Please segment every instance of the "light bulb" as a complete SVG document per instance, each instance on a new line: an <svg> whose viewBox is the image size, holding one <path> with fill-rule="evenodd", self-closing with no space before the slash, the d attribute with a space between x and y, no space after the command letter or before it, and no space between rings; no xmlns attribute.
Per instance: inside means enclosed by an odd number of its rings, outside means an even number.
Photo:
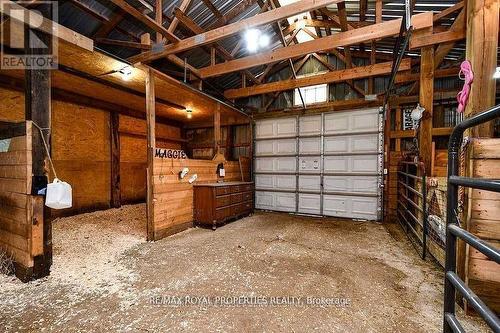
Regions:
<svg viewBox="0 0 500 333"><path fill-rule="evenodd" d="M267 47L270 43L270 37L267 35L266 34L262 34L259 38L259 47L263 48Z"/></svg>
<svg viewBox="0 0 500 333"><path fill-rule="evenodd" d="M129 81L132 76L132 68L130 66L126 66L119 70L119 72L121 75L123 80L125 81Z"/></svg>
<svg viewBox="0 0 500 333"><path fill-rule="evenodd" d="M186 109L187 117L189 119L193 118L192 117L192 110L188 109Z"/></svg>
<svg viewBox="0 0 500 333"><path fill-rule="evenodd" d="M259 30L255 29L248 29L245 34L245 38L247 46L247 50L250 52L254 52L257 51L259 42L259 37L260 33Z"/></svg>
<svg viewBox="0 0 500 333"><path fill-rule="evenodd" d="M500 79L500 67L496 67L496 70L493 76L494 79Z"/></svg>

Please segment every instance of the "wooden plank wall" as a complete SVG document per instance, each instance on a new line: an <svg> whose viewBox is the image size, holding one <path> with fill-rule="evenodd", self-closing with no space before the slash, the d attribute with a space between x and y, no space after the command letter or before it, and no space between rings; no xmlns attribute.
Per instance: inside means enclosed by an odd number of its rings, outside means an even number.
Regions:
<svg viewBox="0 0 500 333"><path fill-rule="evenodd" d="M43 211L43 203L31 195L31 169L32 165L31 158L31 148L32 126L31 122L26 122L26 135L12 138L7 151L0 152L0 247L13 257L14 261L26 269L33 266L33 257L43 253L43 217L39 216ZM38 223L31 223L35 213Z"/></svg>
<svg viewBox="0 0 500 333"><path fill-rule="evenodd" d="M83 212L109 208L111 196L111 162L110 113L106 110L55 100L52 107L52 153L58 177L72 185L73 189L73 208L61 211L51 211L54 216L68 215ZM120 184L122 204L141 202L145 202L146 184L146 120L123 115L119 115L120 150ZM1 88L0 93L0 121L24 121L24 92L5 89ZM180 127L158 123L156 131L158 147L180 149L182 143Z"/></svg>
<svg viewBox="0 0 500 333"><path fill-rule="evenodd" d="M478 295L483 300L496 312L500 312L500 265L488 259L478 251L468 247L466 257L466 280L469 285ZM470 202L470 218L468 224L469 231L500 249L500 193L496 193L482 190L472 190L472 194ZM500 139L475 138L472 145L472 177L500 179Z"/></svg>
<svg viewBox="0 0 500 333"><path fill-rule="evenodd" d="M189 184L188 179L194 174L198 175L197 182L216 182L218 178L216 172L217 166L219 162L210 160L191 160L167 159L155 158L153 163L154 181L154 238L157 240L185 229L193 225L193 185ZM225 161L224 166L226 171L226 175L223 181L230 181L241 180L241 173L238 161ZM180 180L178 174L185 167L189 168L189 173L184 179ZM248 163L244 165L244 174L250 176L250 166Z"/></svg>
<svg viewBox="0 0 500 333"><path fill-rule="evenodd" d="M146 197L146 178L147 156L146 124L145 120L139 119L124 115L120 115L119 120L120 148L120 167L121 183L120 183L122 203L129 203L144 202ZM156 138L158 148L182 149L181 134L181 129L178 127L157 123L156 128Z"/></svg>

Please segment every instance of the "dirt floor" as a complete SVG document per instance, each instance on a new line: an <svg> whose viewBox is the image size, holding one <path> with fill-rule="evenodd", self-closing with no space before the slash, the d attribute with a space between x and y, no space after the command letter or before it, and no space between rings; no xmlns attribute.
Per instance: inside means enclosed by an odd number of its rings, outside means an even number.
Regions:
<svg viewBox="0 0 500 333"><path fill-rule="evenodd" d="M443 276L441 270L432 263L422 261L395 224L387 226L378 223L292 216L285 214L261 212L213 231L195 228L154 243L145 242L145 205L137 205L57 220L54 224L54 263L51 276L25 285L12 277L0 276L0 332L104 332L313 332L437 332L441 331ZM464 326L472 332L488 332L480 320L467 317Z"/></svg>

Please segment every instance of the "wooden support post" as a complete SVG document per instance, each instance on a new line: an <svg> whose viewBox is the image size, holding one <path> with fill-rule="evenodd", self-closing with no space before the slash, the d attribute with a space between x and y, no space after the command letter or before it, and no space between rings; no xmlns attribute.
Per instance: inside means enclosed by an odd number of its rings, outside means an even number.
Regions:
<svg viewBox="0 0 500 333"><path fill-rule="evenodd" d="M220 105L221 104L217 103L217 107L214 113L214 155L218 154L221 141L221 128L220 123L221 125L220 118Z"/></svg>
<svg viewBox="0 0 500 333"><path fill-rule="evenodd" d="M31 194L33 197L33 203L37 200L41 201L37 191L47 187L49 172L48 168L49 164L47 153L43 141L47 143L47 149L50 154L51 107L51 77L49 69L25 69L25 119L32 121L34 125L32 129L32 145L31 149L32 153L32 167ZM33 270L30 269L24 273L24 280L37 279L49 275L52 262L52 227L50 210L42 204L43 214L43 221L38 221L38 223L43 223L43 253L33 258L34 262ZM28 25L25 28L25 49L26 55L50 54L51 48L46 48L45 45L52 45L52 36L39 30L31 29ZM40 10L44 12L50 12L46 5L41 5ZM32 239L27 239L28 243L32 243Z"/></svg>
<svg viewBox="0 0 500 333"><path fill-rule="evenodd" d="M227 129L226 135L225 152L226 161L227 160L231 160L232 154L232 150L234 142L233 141L233 126L229 125L225 128Z"/></svg>
<svg viewBox="0 0 500 333"><path fill-rule="evenodd" d="M147 124L147 199L147 238L149 242L155 240L154 225L154 170L153 166L155 145L155 82L153 73L150 69L146 69L146 78L145 82L146 88L146 102Z"/></svg>
<svg viewBox="0 0 500 333"><path fill-rule="evenodd" d="M155 13L155 21L161 26L163 26L163 4L162 0L156 0ZM161 43L163 41L163 37L161 33L157 31L156 36L156 41L157 43Z"/></svg>
<svg viewBox="0 0 500 333"><path fill-rule="evenodd" d="M495 105L496 80L493 77L497 63L497 53L499 29L499 0L467 0L466 59L471 62L474 75L474 81L472 85L468 104L465 110L465 116L469 117L475 114L482 112ZM472 129L471 136L480 137L489 137L493 136L493 122L488 122Z"/></svg>
<svg viewBox="0 0 500 333"><path fill-rule="evenodd" d="M420 81L419 104L426 109L421 120L419 130L419 154L425 166L425 169L428 173L431 169L432 138L433 104L434 82L434 48L430 46L421 49Z"/></svg>
<svg viewBox="0 0 500 333"><path fill-rule="evenodd" d="M401 131L402 129L402 112L401 107L397 107L396 109L395 118L395 131ZM396 138L395 141L395 151L400 152L401 150L401 140L400 138Z"/></svg>
<svg viewBox="0 0 500 333"><path fill-rule="evenodd" d="M116 110L110 113L110 136L111 150L110 148L111 156L111 199L110 206L113 208L117 208L121 206L121 200L120 177L120 146L119 123L119 114Z"/></svg>

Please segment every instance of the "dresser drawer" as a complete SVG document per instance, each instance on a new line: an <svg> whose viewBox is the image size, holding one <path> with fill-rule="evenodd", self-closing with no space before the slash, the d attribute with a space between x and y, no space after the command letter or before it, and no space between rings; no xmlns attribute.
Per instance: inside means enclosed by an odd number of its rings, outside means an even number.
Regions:
<svg viewBox="0 0 500 333"><path fill-rule="evenodd" d="M235 186L231 186L231 193L236 193L241 192L241 186L237 185L233 185Z"/></svg>
<svg viewBox="0 0 500 333"><path fill-rule="evenodd" d="M217 187L216 189L216 193L217 197L219 195L225 195L231 193L230 191L230 187L226 186L222 187Z"/></svg>
<svg viewBox="0 0 500 333"><path fill-rule="evenodd" d="M231 206L231 215L235 216L241 214L243 207L243 205L241 204L236 204Z"/></svg>
<svg viewBox="0 0 500 333"><path fill-rule="evenodd" d="M242 212L248 212L253 210L253 203L252 201L248 201L246 202L245 202L241 204L242 208Z"/></svg>
<svg viewBox="0 0 500 333"><path fill-rule="evenodd" d="M248 201L253 200L253 192L244 192L243 195L243 200L241 201Z"/></svg>
<svg viewBox="0 0 500 333"><path fill-rule="evenodd" d="M241 203L243 200L243 193L235 193L237 194L232 194L231 197L231 204Z"/></svg>
<svg viewBox="0 0 500 333"><path fill-rule="evenodd" d="M232 212L231 207L227 207L225 208L220 208L216 209L216 219L219 221L224 219L232 215Z"/></svg>
<svg viewBox="0 0 500 333"><path fill-rule="evenodd" d="M252 191L253 189L253 185L249 184L247 185L242 185L241 187L243 192Z"/></svg>
<svg viewBox="0 0 500 333"><path fill-rule="evenodd" d="M216 199L216 206L217 208L230 205L231 203L231 195L225 195L221 196L217 196Z"/></svg>

